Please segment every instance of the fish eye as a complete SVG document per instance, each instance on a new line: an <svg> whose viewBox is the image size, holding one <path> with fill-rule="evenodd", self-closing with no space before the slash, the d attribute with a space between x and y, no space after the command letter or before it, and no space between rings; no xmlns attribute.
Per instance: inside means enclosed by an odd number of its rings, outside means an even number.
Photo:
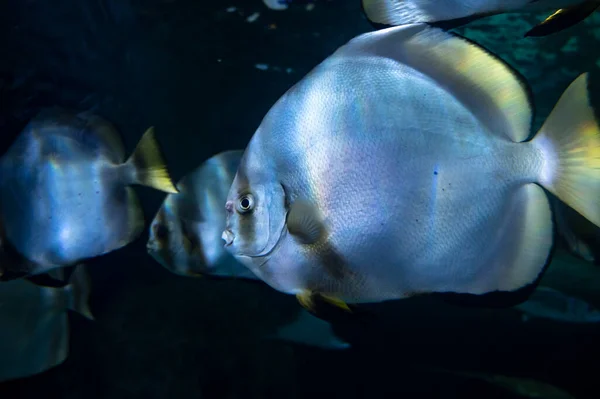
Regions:
<svg viewBox="0 0 600 399"><path fill-rule="evenodd" d="M250 194L245 194L239 198L237 205L237 211L240 213L246 213L252 211L254 207L254 197Z"/></svg>
<svg viewBox="0 0 600 399"><path fill-rule="evenodd" d="M155 226L154 231L155 235L158 240L165 240L167 237L169 232L168 231L167 227L163 224L159 224Z"/></svg>

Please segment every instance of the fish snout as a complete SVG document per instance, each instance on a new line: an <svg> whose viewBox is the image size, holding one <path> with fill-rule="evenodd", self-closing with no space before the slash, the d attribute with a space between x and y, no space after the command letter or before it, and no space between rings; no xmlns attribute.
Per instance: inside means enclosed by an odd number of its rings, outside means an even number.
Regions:
<svg viewBox="0 0 600 399"><path fill-rule="evenodd" d="M231 201L227 201L225 205L226 212L227 211L230 215L233 211L233 202Z"/></svg>
<svg viewBox="0 0 600 399"><path fill-rule="evenodd" d="M221 238L225 241L225 245L223 246L230 246L233 242L235 237L232 231L228 229L227 229L223 231Z"/></svg>
<svg viewBox="0 0 600 399"><path fill-rule="evenodd" d="M150 253L158 250L159 248L159 244L155 241L157 240L149 239L146 245L146 249L148 253Z"/></svg>

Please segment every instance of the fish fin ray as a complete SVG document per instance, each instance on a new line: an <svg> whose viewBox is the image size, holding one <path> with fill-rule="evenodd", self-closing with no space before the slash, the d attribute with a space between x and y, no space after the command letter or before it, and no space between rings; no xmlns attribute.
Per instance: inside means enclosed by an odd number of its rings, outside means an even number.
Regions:
<svg viewBox="0 0 600 399"><path fill-rule="evenodd" d="M386 58L410 67L426 75L468 108L489 133L516 142L524 141L529 137L533 116L532 99L530 89L523 77L508 64L481 46L461 36L422 23L391 28L385 30L367 33L353 39L335 53L340 57L353 58L363 56Z"/></svg>
<svg viewBox="0 0 600 399"><path fill-rule="evenodd" d="M162 154L155 137L154 128L150 127L144 134L138 143L133 153L127 161L126 164L131 166L135 169L134 178L135 183L147 186L168 193L177 193L178 191L171 179Z"/></svg>
<svg viewBox="0 0 600 399"><path fill-rule="evenodd" d="M600 227L600 206L597 201L600 196L600 128L593 109L590 105L588 91L588 74L584 73L574 80L564 92L532 142L543 154L544 163L539 176L539 180L542 186L551 192L567 205L576 211L595 225Z"/></svg>
<svg viewBox="0 0 600 399"><path fill-rule="evenodd" d="M288 231L302 243L308 245L318 243L326 234L323 218L318 211L317 207L307 201L299 200L294 202L291 206L287 216L287 223Z"/></svg>

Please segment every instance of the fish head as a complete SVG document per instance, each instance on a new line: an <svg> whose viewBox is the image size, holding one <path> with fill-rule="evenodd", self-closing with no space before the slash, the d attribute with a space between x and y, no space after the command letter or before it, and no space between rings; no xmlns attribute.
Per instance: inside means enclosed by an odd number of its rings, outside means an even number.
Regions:
<svg viewBox="0 0 600 399"><path fill-rule="evenodd" d="M194 246L189 238L183 222L174 211L172 202L170 197L179 194L171 194L157 213L150 226L147 247L148 254L164 267L173 273L184 276L202 276L205 270L205 266L201 254L197 254Z"/></svg>
<svg viewBox="0 0 600 399"><path fill-rule="evenodd" d="M260 156L255 154L246 152L243 157L229 192L225 206L227 215L226 226L222 236L225 243L225 247L233 256L260 277L260 268L269 258L278 245L284 232L287 214L285 192L274 169L266 167Z"/></svg>

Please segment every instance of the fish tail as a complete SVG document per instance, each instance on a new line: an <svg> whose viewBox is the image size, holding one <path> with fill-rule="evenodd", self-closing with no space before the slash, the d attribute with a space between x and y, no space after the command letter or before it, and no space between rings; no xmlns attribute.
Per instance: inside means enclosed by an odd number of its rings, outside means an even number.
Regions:
<svg viewBox="0 0 600 399"><path fill-rule="evenodd" d="M555 195L565 203L597 226L600 226L600 128L593 109L590 105L588 91L588 74L584 73L574 80L564 92L540 130L531 142L542 153L543 163L538 180L542 186Z"/></svg>
<svg viewBox="0 0 600 399"><path fill-rule="evenodd" d="M162 154L157 141L155 137L154 128L150 127L144 134L138 143L133 153L125 164L127 169L132 168L134 172L130 174L132 183L144 185L162 191L169 193L177 193L178 191L172 181L169 174Z"/></svg>
<svg viewBox="0 0 600 399"><path fill-rule="evenodd" d="M95 320L89 306L89 302L91 287L91 280L85 265L80 264L76 266L68 285L65 287L67 291L68 301L67 307L72 310L91 320Z"/></svg>

